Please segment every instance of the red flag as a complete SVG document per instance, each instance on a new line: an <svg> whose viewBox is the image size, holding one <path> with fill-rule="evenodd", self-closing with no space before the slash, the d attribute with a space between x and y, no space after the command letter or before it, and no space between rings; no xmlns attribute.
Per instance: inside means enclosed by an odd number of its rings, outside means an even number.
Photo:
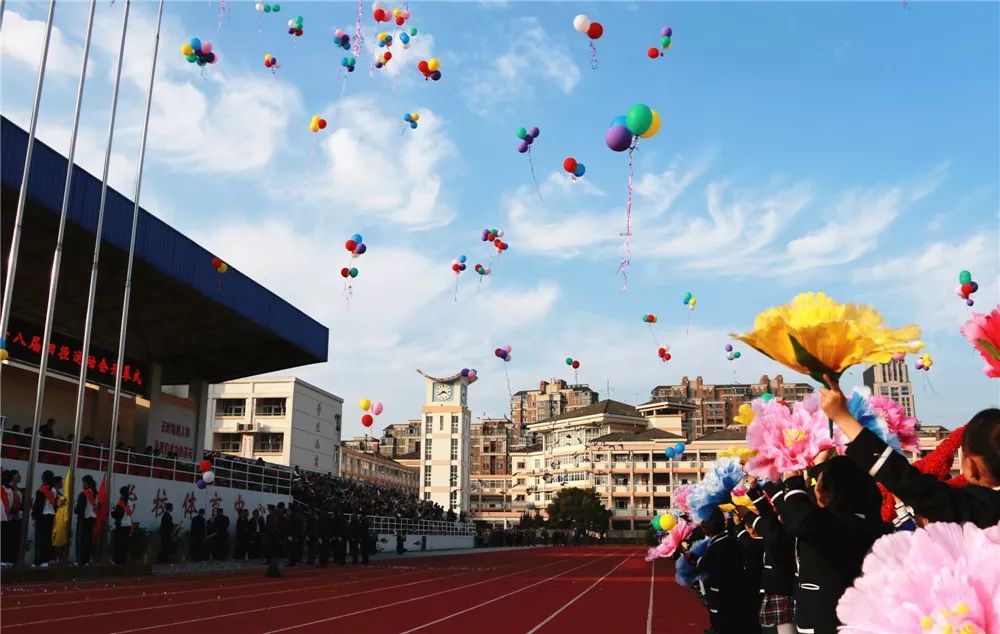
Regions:
<svg viewBox="0 0 1000 634"><path fill-rule="evenodd" d="M102 478L98 494L98 505L97 516L93 530L93 542L99 544L107 521L109 508L107 491L106 486L106 478Z"/></svg>

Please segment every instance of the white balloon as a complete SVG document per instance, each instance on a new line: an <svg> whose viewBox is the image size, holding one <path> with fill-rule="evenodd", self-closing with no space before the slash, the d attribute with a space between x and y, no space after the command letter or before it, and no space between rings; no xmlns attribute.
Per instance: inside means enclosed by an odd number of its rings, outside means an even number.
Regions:
<svg viewBox="0 0 1000 634"><path fill-rule="evenodd" d="M587 15L581 14L575 17L573 21L573 28L577 31L581 33L586 33L591 25L591 22Z"/></svg>
<svg viewBox="0 0 1000 634"><path fill-rule="evenodd" d="M207 484L211 484L214 482L215 476L214 472L210 471L207 471L202 474L202 480Z"/></svg>
<svg viewBox="0 0 1000 634"><path fill-rule="evenodd" d="M255 4L255 10L258 12L262 12L264 11L264 7L263 3L259 2Z"/></svg>
<svg viewBox="0 0 1000 634"><path fill-rule="evenodd" d="M670 346L667 344L665 344L662 346L665 352L669 352L670 350Z"/></svg>
<svg viewBox="0 0 1000 634"><path fill-rule="evenodd" d="M503 229L499 229L496 234L498 238L499 237L503 237L504 235L504 231Z"/></svg>

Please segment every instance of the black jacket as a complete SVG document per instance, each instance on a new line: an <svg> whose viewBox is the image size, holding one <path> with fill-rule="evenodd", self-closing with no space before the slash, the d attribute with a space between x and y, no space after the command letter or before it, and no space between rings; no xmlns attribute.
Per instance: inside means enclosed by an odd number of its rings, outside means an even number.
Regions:
<svg viewBox="0 0 1000 634"><path fill-rule="evenodd" d="M174 531L174 523L171 514L165 511L161 518L160 527L159 531L162 539L171 539Z"/></svg>
<svg viewBox="0 0 1000 634"><path fill-rule="evenodd" d="M933 475L923 473L909 463L905 457L892 449L870 430L864 429L847 447L846 454L919 515L931 521L953 522L958 523L971 522L981 528L987 528L1000 523L1000 492L977 485L970 485L959 488L952 487L941 481Z"/></svg>
<svg viewBox="0 0 1000 634"><path fill-rule="evenodd" d="M752 489L749 494L758 512L756 516L751 513L747 520L763 540L764 549L761 587L764 593L793 597L795 584L795 542L778 519L778 515L765 494L765 490L772 498L785 494L779 485L770 483L762 490L758 488Z"/></svg>
<svg viewBox="0 0 1000 634"><path fill-rule="evenodd" d="M707 577L704 583L712 630L717 634L745 634L744 624L747 613L745 609L745 596L741 551L737 540L727 533L723 533L712 538L705 553L697 562L698 573L705 573Z"/></svg>
<svg viewBox="0 0 1000 634"><path fill-rule="evenodd" d="M191 519L190 538L193 542L204 541L206 534L206 521L203 515L196 515Z"/></svg>
<svg viewBox="0 0 1000 634"><path fill-rule="evenodd" d="M846 590L861 573L862 563L872 544L888 530L879 517L870 519L817 506L808 496L803 476L786 479L784 495L776 496L775 502L788 534L796 539L797 572L795 593L796 605L796 624L800 631L812 629L817 634L836 634L839 623L836 613L837 602Z"/></svg>

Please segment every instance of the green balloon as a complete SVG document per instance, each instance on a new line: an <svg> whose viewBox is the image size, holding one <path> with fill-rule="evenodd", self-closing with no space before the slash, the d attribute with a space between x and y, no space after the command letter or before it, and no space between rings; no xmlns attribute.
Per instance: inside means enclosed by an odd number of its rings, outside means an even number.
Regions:
<svg viewBox="0 0 1000 634"><path fill-rule="evenodd" d="M669 46L671 41L671 40L670 36L663 36L661 39L661 47L665 48Z"/></svg>
<svg viewBox="0 0 1000 634"><path fill-rule="evenodd" d="M653 118L651 109L644 104L636 104L630 107L626 115L626 126L633 135L638 136L642 135L649 129L652 124Z"/></svg>
<svg viewBox="0 0 1000 634"><path fill-rule="evenodd" d="M356 61L357 61L355 56L350 56L348 62L349 60L349 65L352 66L356 65Z"/></svg>
<svg viewBox="0 0 1000 634"><path fill-rule="evenodd" d="M526 128L522 127L521 127L517 129L516 134L519 139L524 140L527 136L527 132Z"/></svg>
<svg viewBox="0 0 1000 634"><path fill-rule="evenodd" d="M961 284L966 284L971 283L972 279L971 274L968 270L962 270L959 275L959 280Z"/></svg>
<svg viewBox="0 0 1000 634"><path fill-rule="evenodd" d="M418 29L415 27L411 27L410 31L409 32L410 36L416 36L418 32Z"/></svg>
<svg viewBox="0 0 1000 634"><path fill-rule="evenodd" d="M654 516L652 520L651 521L651 526L654 531L658 531L661 530L660 527L660 516Z"/></svg>
<svg viewBox="0 0 1000 634"><path fill-rule="evenodd" d="M272 9L271 5L264 4L263 10L265 13L269 13L273 10Z"/></svg>
<svg viewBox="0 0 1000 634"><path fill-rule="evenodd" d="M358 269L356 268L350 268L349 273L350 277L353 278L357 277L358 273Z"/></svg>
<svg viewBox="0 0 1000 634"><path fill-rule="evenodd" d="M741 357L741 352L737 351L735 352L734 353L734 358L738 358L737 359Z"/></svg>
<svg viewBox="0 0 1000 634"><path fill-rule="evenodd" d="M191 63L195 62L197 58L196 55L192 54L187 56L186 55L186 60L190 63Z"/></svg>
<svg viewBox="0 0 1000 634"><path fill-rule="evenodd" d="M764 402L768 402L773 399L773 395L769 393L765 393L761 396L761 400Z"/></svg>
<svg viewBox="0 0 1000 634"><path fill-rule="evenodd" d="M568 356L565 360L566 365L572 365L573 359L569 357Z"/></svg>
<svg viewBox="0 0 1000 634"><path fill-rule="evenodd" d="M272 11L277 12L281 11L280 10L280 4L274 4L272 7Z"/></svg>

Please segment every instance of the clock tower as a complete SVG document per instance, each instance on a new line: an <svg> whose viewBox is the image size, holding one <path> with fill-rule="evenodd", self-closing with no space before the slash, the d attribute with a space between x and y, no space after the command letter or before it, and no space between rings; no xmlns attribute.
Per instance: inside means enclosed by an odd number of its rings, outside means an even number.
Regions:
<svg viewBox="0 0 1000 634"><path fill-rule="evenodd" d="M421 461L420 484L421 498L435 502L445 509L452 509L456 514L469 511L471 416L467 400L468 386L478 379L473 372L471 377L461 373L444 377L431 376L418 369L417 372L426 380L425 404L422 409L421 436Z"/></svg>

